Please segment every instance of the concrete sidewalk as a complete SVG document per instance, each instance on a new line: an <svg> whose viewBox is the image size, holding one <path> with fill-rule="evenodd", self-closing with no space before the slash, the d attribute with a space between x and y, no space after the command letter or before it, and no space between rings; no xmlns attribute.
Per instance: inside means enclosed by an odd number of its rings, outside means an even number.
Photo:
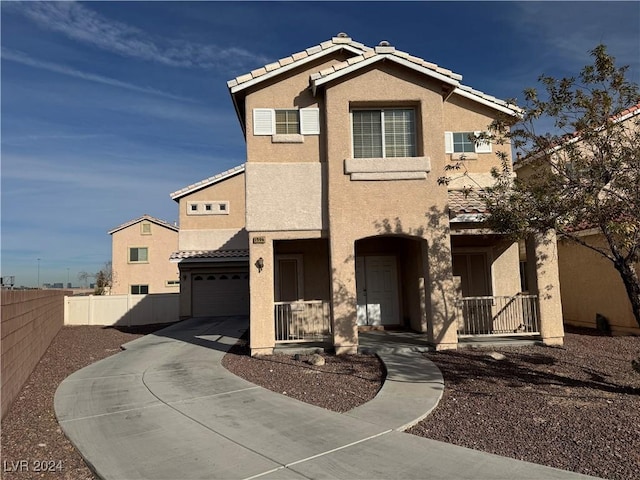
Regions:
<svg viewBox="0 0 640 480"><path fill-rule="evenodd" d="M432 363L415 353L380 353L388 372L384 386L375 399L345 414L334 413L261 388L231 374L221 364L222 357L248 327L244 318L190 319L129 343L124 351L74 373L62 382L55 395L55 409L60 425L94 471L103 479L248 479L253 478L294 479L322 478L335 479L418 479L431 478L454 479L554 479L589 478L573 473L475 451L403 433L398 431L418 421L434 408L442 394L443 382L439 371Z"/></svg>

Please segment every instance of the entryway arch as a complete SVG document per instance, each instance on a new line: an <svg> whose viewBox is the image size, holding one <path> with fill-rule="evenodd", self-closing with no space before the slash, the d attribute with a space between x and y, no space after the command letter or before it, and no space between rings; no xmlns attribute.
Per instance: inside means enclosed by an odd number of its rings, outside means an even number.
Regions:
<svg viewBox="0 0 640 480"><path fill-rule="evenodd" d="M427 251L425 239L403 235L378 235L357 240L354 245L357 313L357 322L359 326L369 326L385 328L409 328L419 331L424 331L425 326L423 321L425 308L425 287L426 263L423 258Z"/></svg>

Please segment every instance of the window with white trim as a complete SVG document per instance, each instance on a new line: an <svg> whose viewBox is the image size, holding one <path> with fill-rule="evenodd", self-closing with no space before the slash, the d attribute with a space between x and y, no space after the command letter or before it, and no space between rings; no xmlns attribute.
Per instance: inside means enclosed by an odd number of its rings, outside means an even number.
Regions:
<svg viewBox="0 0 640 480"><path fill-rule="evenodd" d="M492 149L490 141L479 142L477 139L481 132L479 131L469 131L467 132L445 132L445 153L491 153Z"/></svg>
<svg viewBox="0 0 640 480"><path fill-rule="evenodd" d="M151 233L151 223L149 222L145 222L141 223L141 234L144 235L150 235Z"/></svg>
<svg viewBox="0 0 640 480"><path fill-rule="evenodd" d="M148 247L129 247L129 263L148 263Z"/></svg>
<svg viewBox="0 0 640 480"><path fill-rule="evenodd" d="M355 158L376 158L413 157L417 156L415 110L403 108L395 108L391 109L352 110L352 117L353 153Z"/></svg>
<svg viewBox="0 0 640 480"><path fill-rule="evenodd" d="M320 134L319 108L285 109L260 108L253 109L253 134L257 136L264 135L315 135Z"/></svg>

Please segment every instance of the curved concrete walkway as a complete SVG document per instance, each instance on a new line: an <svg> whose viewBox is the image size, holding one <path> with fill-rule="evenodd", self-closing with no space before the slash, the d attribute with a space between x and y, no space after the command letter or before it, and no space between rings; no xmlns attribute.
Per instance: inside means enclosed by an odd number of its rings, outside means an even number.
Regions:
<svg viewBox="0 0 640 480"><path fill-rule="evenodd" d="M55 409L60 425L94 471L103 479L291 479L327 478L334 479L413 479L436 478L449 479L588 478L576 474L480 452L410 435L399 431L425 417L435 406L443 392L443 380L437 367L416 353L380 353L388 372L384 386L375 399L345 414L334 413L264 389L231 374L221 364L222 357L247 328L247 320L242 318L213 319L191 319L126 344L125 351L91 365L71 375L60 384L55 396Z"/></svg>

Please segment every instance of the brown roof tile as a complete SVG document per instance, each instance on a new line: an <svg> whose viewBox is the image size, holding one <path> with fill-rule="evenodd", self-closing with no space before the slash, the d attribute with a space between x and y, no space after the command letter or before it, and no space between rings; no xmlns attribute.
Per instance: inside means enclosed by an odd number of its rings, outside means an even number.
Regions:
<svg viewBox="0 0 640 480"><path fill-rule="evenodd" d="M460 214L477 213L488 213L488 211L485 203L480 196L480 192L474 191L467 192L461 191L453 190L448 192L449 194L449 212L452 217Z"/></svg>
<svg viewBox="0 0 640 480"><path fill-rule="evenodd" d="M170 260L199 259L233 259L248 258L250 252L246 249L239 249L235 250L183 250L171 253Z"/></svg>

